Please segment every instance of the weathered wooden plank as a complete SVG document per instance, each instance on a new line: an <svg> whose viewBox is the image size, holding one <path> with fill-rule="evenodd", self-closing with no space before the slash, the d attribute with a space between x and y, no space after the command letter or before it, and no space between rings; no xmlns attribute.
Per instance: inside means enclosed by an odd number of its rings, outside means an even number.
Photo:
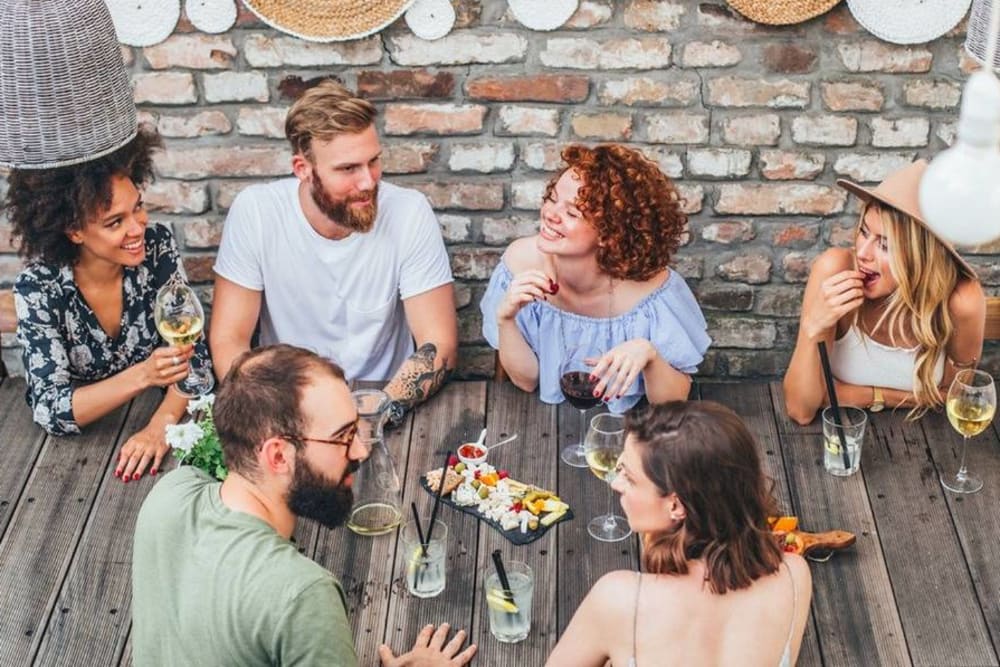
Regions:
<svg viewBox="0 0 1000 667"><path fill-rule="evenodd" d="M438 516L448 527L447 585L445 591L435 598L419 599L408 595L402 575L401 555L398 548L391 562L389 596L385 641L397 654L409 650L420 628L426 624L450 623L453 628L470 628L475 580L478 522L475 517L442 505ZM410 502L415 501L421 514L429 514L434 499L418 485L418 478L430 469L441 466L445 452L455 449L461 442L475 440L485 423L486 401L486 382L464 382L448 384L438 396L415 413L404 482L403 506L408 514ZM375 664L374 660L365 661L364 657L359 656L363 664Z"/></svg>
<svg viewBox="0 0 1000 667"><path fill-rule="evenodd" d="M782 513L799 515L803 510L793 504L774 416L774 407L768 385L761 384L728 384L702 385L701 390L701 399L717 401L733 409L743 420L755 438L759 455L766 473L774 482L774 493ZM803 639L797 664L802 667L822 665L821 652L817 635L815 613L811 612ZM804 528L810 528L804 517Z"/></svg>
<svg viewBox="0 0 1000 667"><path fill-rule="evenodd" d="M479 551L476 563L474 590L466 594L473 599L472 639L479 645L477 661L485 665L507 666L542 665L554 646L557 635L557 530L551 530L543 537L529 545L518 546L512 544L492 527L482 522L479 527ZM494 383L489 386L488 443L495 442L514 433L518 433L518 440L491 452L490 463L500 469L507 469L515 479L550 490L557 489L557 453L556 408L538 402L537 395L526 393L508 383ZM532 603L532 626L528 638L518 644L503 644L494 639L489 630L488 616L484 601L483 582L486 575L494 570L491 553L500 548L504 562L519 561L526 562L533 572L535 581ZM559 527L563 530L586 530L585 524L578 518Z"/></svg>
<svg viewBox="0 0 1000 667"><path fill-rule="evenodd" d="M0 452L4 462L0 469L0 540L4 535L16 506L45 439L45 431L33 424L31 412L24 400L25 384L21 378L8 378L3 380L0 386Z"/></svg>
<svg viewBox="0 0 1000 667"><path fill-rule="evenodd" d="M960 495L940 490L950 510L978 598L995 650L1000 651L1000 588L1000 572L996 566L997 546L1000 542L1000 481L1000 460L997 456L999 441L995 422L992 427L970 441L966 463L969 471L984 481L983 489L976 494ZM944 416L928 415L921 422L938 474L954 475L960 467L962 439L950 426Z"/></svg>
<svg viewBox="0 0 1000 667"><path fill-rule="evenodd" d="M883 549L908 646L915 665L981 665L998 664L950 514L930 453L924 431L919 423L905 421L905 411L870 416L868 442L869 456L862 458L870 500L882 539ZM943 420L943 414L926 414L922 421L931 422Z"/></svg>
<svg viewBox="0 0 1000 667"><path fill-rule="evenodd" d="M364 537L356 535L345 526L332 530L319 527L315 560L335 574L339 578L344 589L358 656L361 664L378 664L377 649L383 640L391 586L395 574L392 568L396 544L396 531L384 536ZM400 481L404 484L412 427L412 415L400 428L386 432L385 445L393 458ZM419 409L432 410L433 398L431 404Z"/></svg>
<svg viewBox="0 0 1000 667"><path fill-rule="evenodd" d="M856 533L857 541L853 548L835 555L830 561L812 568L813 584L813 611L825 665L909 665L910 658L882 550L882 545L865 487L865 476L872 447L865 446L861 472L845 479L832 476L823 470L821 436L808 432L796 433L786 424L787 432L782 432L779 417L781 389L776 383L771 389L793 507L800 508L800 517L806 526L815 530L842 529Z"/></svg>
<svg viewBox="0 0 1000 667"><path fill-rule="evenodd" d="M115 665L123 649L131 623L131 570L134 524L142 501L157 479L146 474L141 480L123 484L111 475L117 463L117 450L131 435L144 427L162 399L162 391L150 390L137 397L132 403L114 455L109 458L100 482L101 487L90 513L74 557L44 633L36 661L43 665Z"/></svg>
<svg viewBox="0 0 1000 667"><path fill-rule="evenodd" d="M607 513L610 493L608 485L595 477L588 468L575 468L564 464L558 456L563 447L579 441L581 436L579 411L566 402L558 406L558 439L554 447L550 446L549 456L557 463L558 491L561 498L569 504L575 514L574 520L558 527L557 552L560 563L572 563L572 567L558 567L557 572L558 609L557 613L558 635L562 635L576 610L595 582L606 573L619 569L637 570L639 566L638 538L634 535L623 541L612 543L598 541L588 534L587 525L592 518ZM603 405L588 411L586 421L588 425L593 416L608 411ZM616 494L611 504L619 516L624 516Z"/></svg>
<svg viewBox="0 0 1000 667"><path fill-rule="evenodd" d="M124 406L87 428L81 436L47 439L11 519L11 525L0 544L0 591L4 592L4 613L0 615L0 664L22 665L30 663L39 646L42 630L45 626L110 459L117 447L117 441L128 409Z"/></svg>

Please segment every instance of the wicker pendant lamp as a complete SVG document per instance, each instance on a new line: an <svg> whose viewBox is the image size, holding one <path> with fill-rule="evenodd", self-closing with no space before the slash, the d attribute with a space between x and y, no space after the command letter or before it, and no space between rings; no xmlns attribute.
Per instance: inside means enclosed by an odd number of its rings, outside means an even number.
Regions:
<svg viewBox="0 0 1000 667"><path fill-rule="evenodd" d="M0 0L0 165L24 169L44 169L78 164L114 152L137 135L137 119L130 84L109 12L103 0Z"/></svg>

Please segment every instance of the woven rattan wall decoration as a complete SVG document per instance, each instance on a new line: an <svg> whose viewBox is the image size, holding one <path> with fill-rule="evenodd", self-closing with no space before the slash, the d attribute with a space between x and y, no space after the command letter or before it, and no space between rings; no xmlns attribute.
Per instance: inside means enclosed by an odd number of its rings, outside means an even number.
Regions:
<svg viewBox="0 0 1000 667"><path fill-rule="evenodd" d="M352 0L348 2L332 2L328 0L243 0L244 5L266 23L280 31L309 41L324 42L353 40L378 32L396 20L412 4L414 0Z"/></svg>
<svg viewBox="0 0 1000 667"><path fill-rule="evenodd" d="M164 40L172 34L180 16L180 0L105 0L113 21L119 42L127 45L141 47L154 45Z"/></svg>

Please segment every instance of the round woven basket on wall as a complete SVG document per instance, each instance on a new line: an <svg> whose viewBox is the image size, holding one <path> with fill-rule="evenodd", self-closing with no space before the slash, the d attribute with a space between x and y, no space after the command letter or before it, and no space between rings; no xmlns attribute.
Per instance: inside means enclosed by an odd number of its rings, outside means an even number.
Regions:
<svg viewBox="0 0 1000 667"><path fill-rule="evenodd" d="M985 63L987 49L990 37L989 28L991 9L990 0L973 0L972 8L968 24L965 48L972 57L981 64ZM994 69L1000 68L1000 43L995 50L993 65ZM1000 40L1000 35L993 35L994 39Z"/></svg>
<svg viewBox="0 0 1000 667"><path fill-rule="evenodd" d="M825 13L838 4L840 0L727 0L731 7L745 17L755 22L770 25L789 25L803 22Z"/></svg>
<svg viewBox="0 0 1000 667"><path fill-rule="evenodd" d="M77 164L113 152L136 136L137 118L129 80L109 12L102 0L0 0L0 164L10 167L42 169Z"/></svg>
<svg viewBox="0 0 1000 667"><path fill-rule="evenodd" d="M243 0L244 4L265 23L281 31L306 40L321 42L342 41L360 38L379 31L397 19L415 0L353 0L349 2L325 0Z"/></svg>

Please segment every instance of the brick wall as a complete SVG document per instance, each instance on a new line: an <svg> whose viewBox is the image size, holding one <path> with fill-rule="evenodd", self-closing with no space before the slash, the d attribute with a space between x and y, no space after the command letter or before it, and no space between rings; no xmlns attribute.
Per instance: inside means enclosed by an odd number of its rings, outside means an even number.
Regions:
<svg viewBox="0 0 1000 667"><path fill-rule="evenodd" d="M146 49L123 48L143 120L156 122L168 148L157 160L158 181L145 194L153 219L174 227L189 276L211 301L211 269L227 207L247 183L288 175L290 154L282 135L284 112L305 81L331 74L379 104L387 180L423 191L437 210L456 276L465 373L491 373L493 356L481 339L478 301L491 270L509 240L535 231L542 187L558 164L558 148L572 141L621 141L642 149L676 180L687 201L691 228L673 266L689 281L702 303L715 342L701 371L708 377L780 376L793 347L802 290L811 260L827 246L849 244L857 209L833 183L840 175L871 183L917 156L932 156L953 140L962 82L973 65L963 54L964 26L930 44L906 47L881 42L857 26L843 3L828 15L798 26L771 28L741 20L722 1L584 0L567 27L552 33L531 32L505 14L505 0L454 0L459 19L451 35L431 43L414 38L401 20L377 36L340 44L314 45L269 29L244 10L232 31L216 36L198 33L183 21L168 41ZM999 244L971 257L989 289L1000 283ZM4 233L0 233L0 290L8 289L20 265ZM3 339L8 366L19 367L11 335Z"/></svg>

